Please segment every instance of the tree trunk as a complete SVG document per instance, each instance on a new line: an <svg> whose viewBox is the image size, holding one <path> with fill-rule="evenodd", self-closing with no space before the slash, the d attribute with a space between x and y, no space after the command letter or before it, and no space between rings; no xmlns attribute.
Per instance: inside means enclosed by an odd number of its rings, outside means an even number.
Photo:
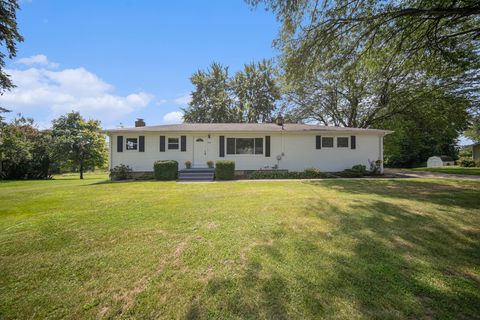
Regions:
<svg viewBox="0 0 480 320"><path fill-rule="evenodd" d="M80 164L80 170L79 168L80 174L80 179L81 179L85 178L83 176L84 166L83 168L83 163Z"/></svg>

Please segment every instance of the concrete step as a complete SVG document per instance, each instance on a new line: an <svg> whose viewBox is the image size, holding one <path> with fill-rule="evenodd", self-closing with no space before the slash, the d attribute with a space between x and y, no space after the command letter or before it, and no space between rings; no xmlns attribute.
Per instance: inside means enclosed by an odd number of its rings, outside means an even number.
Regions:
<svg viewBox="0 0 480 320"><path fill-rule="evenodd" d="M184 169L179 171L178 180L176 181L212 181L214 180L214 176L215 170L211 168L192 168L188 169Z"/></svg>

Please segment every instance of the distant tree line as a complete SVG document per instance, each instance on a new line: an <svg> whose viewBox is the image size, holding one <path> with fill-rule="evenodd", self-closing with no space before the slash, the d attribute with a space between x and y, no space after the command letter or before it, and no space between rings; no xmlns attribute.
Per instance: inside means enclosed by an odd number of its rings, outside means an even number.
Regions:
<svg viewBox="0 0 480 320"><path fill-rule="evenodd" d="M79 172L80 178L83 179L83 173L96 167L105 167L107 158L105 137L100 131L99 121L93 120L85 120L76 112L71 112L52 121L52 129L44 130L39 130L36 126L33 119L20 116L7 123L2 117L0 121L0 179L48 179L52 173L57 173L61 170Z"/></svg>

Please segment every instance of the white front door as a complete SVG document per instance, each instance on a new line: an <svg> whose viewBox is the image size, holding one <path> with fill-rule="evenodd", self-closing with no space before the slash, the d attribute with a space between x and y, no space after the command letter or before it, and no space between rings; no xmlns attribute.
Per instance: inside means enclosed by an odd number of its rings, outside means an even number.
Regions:
<svg viewBox="0 0 480 320"><path fill-rule="evenodd" d="M207 167L207 138L205 137L194 137L194 156L193 167Z"/></svg>

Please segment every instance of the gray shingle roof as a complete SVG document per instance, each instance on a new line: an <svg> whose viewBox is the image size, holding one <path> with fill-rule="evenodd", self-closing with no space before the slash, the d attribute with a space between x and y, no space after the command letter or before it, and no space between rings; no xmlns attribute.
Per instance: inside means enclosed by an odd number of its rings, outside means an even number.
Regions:
<svg viewBox="0 0 480 320"><path fill-rule="evenodd" d="M327 132L331 131L348 132L359 132L383 134L387 134L393 132L388 130L373 129L351 128L305 124L285 124L283 127L273 123L185 123L183 124L160 125L128 128L122 128L108 129L104 131L105 133L130 132L279 132L283 131L290 132L305 132L310 131Z"/></svg>

